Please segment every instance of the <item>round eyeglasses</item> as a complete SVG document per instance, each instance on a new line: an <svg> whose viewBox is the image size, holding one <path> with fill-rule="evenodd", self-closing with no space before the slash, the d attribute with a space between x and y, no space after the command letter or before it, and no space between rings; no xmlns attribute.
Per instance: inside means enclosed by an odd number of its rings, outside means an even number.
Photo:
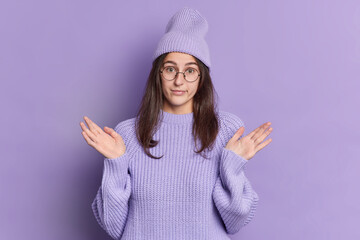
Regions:
<svg viewBox="0 0 360 240"><path fill-rule="evenodd" d="M184 77L184 79L188 82L192 82L196 81L199 77L200 75L198 71L194 68L189 68L184 72L177 72L174 67L168 66L169 67L165 67L162 71L161 69L160 71L162 75L166 80L171 81L175 79L177 77L178 73L182 73Z"/></svg>

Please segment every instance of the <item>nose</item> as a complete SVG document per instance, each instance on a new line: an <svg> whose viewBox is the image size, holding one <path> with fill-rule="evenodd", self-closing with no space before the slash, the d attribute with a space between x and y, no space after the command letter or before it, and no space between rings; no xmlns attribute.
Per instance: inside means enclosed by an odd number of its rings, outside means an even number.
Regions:
<svg viewBox="0 0 360 240"><path fill-rule="evenodd" d="M184 75L184 73L180 72L178 72L176 77L175 78L174 83L178 85L180 85L186 81Z"/></svg>

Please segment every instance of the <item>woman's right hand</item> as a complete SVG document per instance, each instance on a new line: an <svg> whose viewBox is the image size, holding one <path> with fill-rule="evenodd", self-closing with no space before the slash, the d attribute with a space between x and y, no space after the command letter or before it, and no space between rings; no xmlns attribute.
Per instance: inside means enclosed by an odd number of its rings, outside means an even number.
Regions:
<svg viewBox="0 0 360 240"><path fill-rule="evenodd" d="M104 131L96 124L91 120L88 117L84 116L85 121L89 127L88 129L83 122L79 122L82 129L82 134L87 143L92 147L102 154L105 158L113 159L119 157L125 153L126 149L125 143L120 135L112 128L104 127Z"/></svg>

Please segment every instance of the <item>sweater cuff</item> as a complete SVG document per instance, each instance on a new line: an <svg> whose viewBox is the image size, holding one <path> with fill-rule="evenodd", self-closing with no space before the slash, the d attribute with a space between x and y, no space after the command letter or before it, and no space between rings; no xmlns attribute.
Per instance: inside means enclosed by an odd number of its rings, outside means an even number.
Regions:
<svg viewBox="0 0 360 240"><path fill-rule="evenodd" d="M124 154L116 158L105 158L104 161L104 175L106 178L106 182L109 180L115 180L115 182L121 183L125 183L127 178L128 172L129 155L127 151Z"/></svg>
<svg viewBox="0 0 360 240"><path fill-rule="evenodd" d="M237 173L237 174L244 169L248 161L249 160L247 160L233 151L228 149L224 147L222 153L221 160L220 164L221 164L222 169L230 170L230 169Z"/></svg>

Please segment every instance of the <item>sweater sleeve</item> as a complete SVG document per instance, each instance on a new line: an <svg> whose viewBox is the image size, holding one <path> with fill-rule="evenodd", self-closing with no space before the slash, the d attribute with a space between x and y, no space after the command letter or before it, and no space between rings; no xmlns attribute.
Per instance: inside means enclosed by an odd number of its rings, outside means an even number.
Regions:
<svg viewBox="0 0 360 240"><path fill-rule="evenodd" d="M111 159L107 158L104 158L104 164L102 180L101 184L93 201L91 206L95 217L100 226L114 239L120 239L123 233L126 223L128 212L128 203L131 193L131 181L130 175L128 172L128 167L130 158L130 154L128 150L128 145L126 144L126 140L123 134L119 133L120 123L114 130L120 134L123 138L126 146L126 152L120 157Z"/></svg>
<svg viewBox="0 0 360 240"><path fill-rule="evenodd" d="M245 174L245 166L249 161L234 152L224 147L221 154L219 165L219 175L216 180L212 195L215 205L219 212L225 226L226 232L229 234L234 234L247 224L253 219L258 203L259 198L257 193L255 192ZM235 133L237 129L244 125L242 121L235 115L231 115L226 121L227 127L226 141L228 141Z"/></svg>

